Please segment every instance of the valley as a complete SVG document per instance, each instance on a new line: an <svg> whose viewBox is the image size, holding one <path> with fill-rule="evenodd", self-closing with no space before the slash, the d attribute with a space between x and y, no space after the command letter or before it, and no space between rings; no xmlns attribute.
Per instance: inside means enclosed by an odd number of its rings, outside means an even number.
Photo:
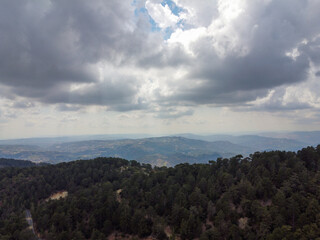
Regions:
<svg viewBox="0 0 320 240"><path fill-rule="evenodd" d="M309 134L305 133L286 135L292 137L288 138L281 138L277 135L270 137L255 135L241 135L237 136L229 135L205 135L183 134L175 136L154 137L144 138L124 138L131 136L121 135L117 136L107 135L51 138L6 140L0 140L0 158L10 158L28 160L39 163L40 162L54 163L65 162L81 159L91 159L97 157L118 157L159 166L173 166L177 164L185 162L192 163L205 163L211 160L215 160L220 157L227 158L239 154L247 157L250 153L276 150L287 151L296 151L301 148L310 145L315 146L320 135L320 132L310 132ZM304 136L303 141L299 141L299 136Z"/></svg>

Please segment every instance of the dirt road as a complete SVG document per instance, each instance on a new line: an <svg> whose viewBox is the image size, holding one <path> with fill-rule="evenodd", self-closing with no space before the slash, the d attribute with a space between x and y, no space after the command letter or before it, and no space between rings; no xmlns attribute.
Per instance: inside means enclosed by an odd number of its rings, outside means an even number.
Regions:
<svg viewBox="0 0 320 240"><path fill-rule="evenodd" d="M34 229L34 226L32 216L30 210L26 210L25 212L26 218L26 220L29 226L29 229L32 230L32 231L35 236L37 240L42 240L39 238L38 237Z"/></svg>

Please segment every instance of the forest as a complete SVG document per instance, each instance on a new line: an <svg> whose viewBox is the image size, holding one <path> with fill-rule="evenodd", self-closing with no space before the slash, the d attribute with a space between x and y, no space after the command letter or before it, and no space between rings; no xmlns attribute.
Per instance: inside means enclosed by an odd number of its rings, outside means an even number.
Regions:
<svg viewBox="0 0 320 240"><path fill-rule="evenodd" d="M38 165L30 161L24 160L20 160L10 159L0 158L0 168L9 167L28 167L35 166ZM43 165L42 163L41 165Z"/></svg>
<svg viewBox="0 0 320 240"><path fill-rule="evenodd" d="M239 155L229 158L219 158L206 164L180 164L173 167L154 167L148 164L116 158L98 158L91 160L81 160L53 165L21 167L6 167L0 169L0 240L26 240L37 239L28 226L24 212L29 209L33 218L35 231L40 238L45 240L86 239L98 240L107 239L198 239L202 240L223 239L320 239L320 144L316 147L308 147L295 152L275 151L254 153L247 157ZM68 192L67 196L57 200L49 199L51 195L62 191Z"/></svg>

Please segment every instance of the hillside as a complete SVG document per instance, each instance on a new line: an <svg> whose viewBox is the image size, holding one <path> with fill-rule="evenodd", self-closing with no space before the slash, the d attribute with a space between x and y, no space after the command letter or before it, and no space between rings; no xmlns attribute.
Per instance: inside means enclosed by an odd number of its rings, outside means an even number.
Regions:
<svg viewBox="0 0 320 240"><path fill-rule="evenodd" d="M44 239L157 239L282 239L316 239L320 234L320 170L320 144L317 148L309 147L301 150L296 153L276 151L252 154L248 159L239 155L228 159L219 159L206 164L179 164L173 168L161 167L152 168L151 165L115 158L99 158L87 161L78 161L34 168L8 168L0 169L0 239L32 239L32 234L26 230L27 225L23 212L29 208L35 224L36 232ZM59 200L47 200L59 192L67 193Z"/></svg>
<svg viewBox="0 0 320 240"><path fill-rule="evenodd" d="M11 159L0 158L0 168L9 167L29 167L36 166L36 164L30 161L23 160L19 160Z"/></svg>
<svg viewBox="0 0 320 240"><path fill-rule="evenodd" d="M309 145L316 146L320 141L320 131L298 131L294 132L272 132L261 134L266 137L279 138L284 138L302 142L306 143Z"/></svg>
<svg viewBox="0 0 320 240"><path fill-rule="evenodd" d="M215 160L219 157L229 157L238 154L246 155L254 151L253 149L235 144L225 141L208 142L199 140L189 139L181 137L158 137L156 138L130 139L118 140L96 140L73 142L68 142L51 145L45 148L43 147L27 145L0 145L0 156L8 158L25 159L40 162L44 161L53 163L69 161L80 159L91 159L97 157L118 157L142 162L160 166L173 166L177 164L185 162L192 163L204 163L210 160Z"/></svg>
<svg viewBox="0 0 320 240"><path fill-rule="evenodd" d="M140 138L145 135L91 135L48 138L33 138L5 140L0 140L0 157L28 160L35 162L48 162L52 163L65 162L81 159L91 159L97 157L118 157L159 166L173 166L177 164L185 162L192 163L203 163L209 160L215 160L219 157L230 157L239 154L247 156L251 153L258 151L262 152L275 150L288 151L296 151L309 145L316 146L320 137L319 132L292 132L290 133L264 133L264 135L242 135L238 136L230 135L206 135L182 134L175 136L156 137Z"/></svg>
<svg viewBox="0 0 320 240"><path fill-rule="evenodd" d="M173 165L185 162L193 163L198 162L200 163L220 157L227 157L237 154L235 153L247 154L251 149L224 141L209 142L178 137L159 137L157 138L134 139L98 141L88 141L68 143L60 144L52 146L52 150L72 153L82 158L90 158L90 156L104 156L119 157L131 160L138 160L144 162L153 164L153 158L163 161L169 165Z"/></svg>
<svg viewBox="0 0 320 240"><path fill-rule="evenodd" d="M299 138L296 134L294 138L290 138L290 135L273 135L271 134L267 136L251 135L242 135L238 136L228 135L205 135L185 134L181 134L181 136L186 137L190 139L196 139L200 140L213 142L218 141L227 141L238 145L245 146L249 146L255 151L266 151L275 150L292 151L296 151L306 146L311 145L317 145L320 141L320 137L318 141L314 141L317 139Z"/></svg>

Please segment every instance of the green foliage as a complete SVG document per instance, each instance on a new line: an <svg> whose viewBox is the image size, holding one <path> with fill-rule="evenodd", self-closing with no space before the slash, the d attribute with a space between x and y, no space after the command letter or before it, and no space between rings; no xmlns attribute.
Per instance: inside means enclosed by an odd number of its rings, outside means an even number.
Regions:
<svg viewBox="0 0 320 240"><path fill-rule="evenodd" d="M36 166L37 164L30 161L23 160L19 160L11 159L0 158L0 168L9 167L29 167Z"/></svg>
<svg viewBox="0 0 320 240"><path fill-rule="evenodd" d="M99 158L88 161L79 161L39 167L23 168L4 168L0 170L0 239L33 239L33 235L27 228L23 213L25 209L30 209L34 220L37 232L46 239L105 239L111 234L116 234L137 239L151 236L157 239L173 239L177 236L183 239L315 239L320 235L320 173L318 168L320 159L320 144L316 149L311 147L303 149L297 153L276 151L252 154L249 158L244 158L240 155L227 159L219 159L208 164L180 164L172 168L151 166L133 161L111 158ZM68 198L46 201L49 196L59 191L68 191Z"/></svg>

